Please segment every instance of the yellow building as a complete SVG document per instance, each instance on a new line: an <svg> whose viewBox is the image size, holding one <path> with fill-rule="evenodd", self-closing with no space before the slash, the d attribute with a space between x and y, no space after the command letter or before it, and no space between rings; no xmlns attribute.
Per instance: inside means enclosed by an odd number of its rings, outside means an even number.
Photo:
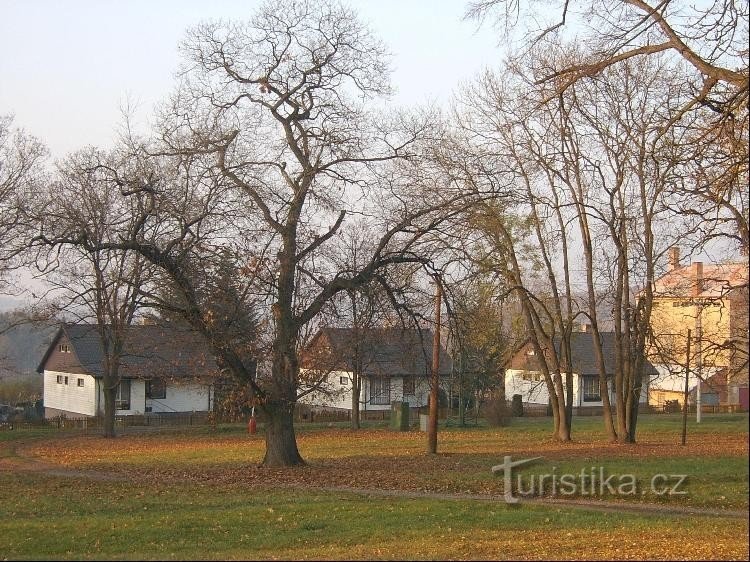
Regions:
<svg viewBox="0 0 750 562"><path fill-rule="evenodd" d="M706 265L698 261L684 266L680 264L679 248L670 248L669 271L655 282L651 327L652 336L648 354L649 360L656 365L661 365L666 373L683 373L687 363L687 334L691 330L690 369L704 380L716 373L725 373L728 387L727 402L747 406L748 363L748 260ZM658 382L653 388L654 396L660 391Z"/></svg>

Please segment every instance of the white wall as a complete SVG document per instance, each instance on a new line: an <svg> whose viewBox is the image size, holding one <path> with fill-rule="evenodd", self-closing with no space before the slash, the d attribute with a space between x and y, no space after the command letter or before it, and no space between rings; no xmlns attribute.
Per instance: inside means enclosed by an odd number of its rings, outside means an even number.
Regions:
<svg viewBox="0 0 750 562"><path fill-rule="evenodd" d="M510 369L505 373L505 391L506 399L511 400L514 394L518 394L522 395L524 403L539 404L547 405L549 400L549 394L545 383L541 373ZM577 376L574 379L574 395L577 395Z"/></svg>
<svg viewBox="0 0 750 562"><path fill-rule="evenodd" d="M150 406L153 413L162 412L178 412L209 411L209 387L206 385L201 385L193 383L174 383L167 380L166 385L165 399L153 399L145 398L145 406Z"/></svg>
<svg viewBox="0 0 750 562"><path fill-rule="evenodd" d="M130 410L116 410L116 415L140 415L145 413L144 407L145 399L145 381L136 379L131 379L130 398ZM101 381L99 383L99 414L104 415L104 396Z"/></svg>
<svg viewBox="0 0 750 562"><path fill-rule="evenodd" d="M343 371L336 371L329 374L321 387L321 391L314 392L304 396L299 402L313 406L351 410L352 390L351 386L350 373ZM413 394L403 395L403 377L391 377L390 382L390 397L387 404L371 404L371 394L370 379L364 378L362 386L360 396L364 403L360 403L360 410L390 410L392 401L404 401L409 403L411 407L419 407L427 405L429 394L429 378L425 377L415 378L415 388ZM341 384L342 377L346 378L346 384ZM301 370L302 375L307 371ZM444 376L441 384L445 382Z"/></svg>
<svg viewBox="0 0 750 562"><path fill-rule="evenodd" d="M116 415L141 415L146 413L146 406L151 406L151 413L208 411L209 391L208 386L194 383L176 383L166 380L166 399L146 399L146 381L138 379L131 379L131 386L130 410L117 410ZM103 415L104 400L103 392L100 391L100 411Z"/></svg>
<svg viewBox="0 0 750 562"><path fill-rule="evenodd" d="M93 376L87 375L66 373L44 370L43 401L45 408L51 408L93 417L96 413L96 382ZM57 383L57 375L68 378L68 385ZM78 378L83 380L84 387L78 387Z"/></svg>
<svg viewBox="0 0 750 562"><path fill-rule="evenodd" d="M514 394L521 394L525 403L548 405L549 395L542 373L510 369L506 373L505 379L506 399L510 400ZM601 401L583 401L580 389L580 377L574 373L573 382L573 403L575 407L594 407L603 405ZM645 380L641 390L640 403L648 403L648 396L649 382Z"/></svg>
<svg viewBox="0 0 750 562"><path fill-rule="evenodd" d="M346 409L351 410L352 389L351 386L350 373L343 371L333 371L327 375L320 386L320 390L311 393L304 396L300 399L300 403L309 405L329 408ZM300 373L303 379L307 370L301 369ZM346 384L341 384L342 377L346 380ZM363 396L362 389L360 395Z"/></svg>
<svg viewBox="0 0 750 562"><path fill-rule="evenodd" d="M99 416L104 414L104 396L101 382L90 375L73 374L46 370L44 374L43 403L45 407L88 416L97 415L97 405ZM132 379L131 383L130 410L117 410L116 415L140 415L146 413L146 406L151 406L151 412L188 412L209 410L209 386L192 383L177 383L167 382L165 399L147 399L145 395L145 380ZM57 383L57 375L68 378L68 385ZM83 387L77 387L78 378L84 380Z"/></svg>

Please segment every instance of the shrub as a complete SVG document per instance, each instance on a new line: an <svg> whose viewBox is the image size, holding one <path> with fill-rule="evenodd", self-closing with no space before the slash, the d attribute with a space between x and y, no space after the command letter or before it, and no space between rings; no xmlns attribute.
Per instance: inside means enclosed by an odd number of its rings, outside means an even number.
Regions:
<svg viewBox="0 0 750 562"><path fill-rule="evenodd" d="M499 427L508 426L511 421L511 413L505 400L501 397L493 396L486 404L485 415L489 425L495 427Z"/></svg>
<svg viewBox="0 0 750 562"><path fill-rule="evenodd" d="M523 410L523 406L522 395L518 394L514 394L512 398L512 402L511 411L513 417L522 417L524 413Z"/></svg>

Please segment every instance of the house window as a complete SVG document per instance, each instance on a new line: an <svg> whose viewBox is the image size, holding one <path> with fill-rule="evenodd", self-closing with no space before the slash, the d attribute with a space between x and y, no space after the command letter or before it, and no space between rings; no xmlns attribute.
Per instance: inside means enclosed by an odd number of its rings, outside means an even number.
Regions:
<svg viewBox="0 0 750 562"><path fill-rule="evenodd" d="M586 375L582 377L583 379L583 402L595 402L601 401L601 398L599 384L599 376L591 375Z"/></svg>
<svg viewBox="0 0 750 562"><path fill-rule="evenodd" d="M414 377L408 376L403 378L403 395L415 395L415 381Z"/></svg>
<svg viewBox="0 0 750 562"><path fill-rule="evenodd" d="M70 348L68 344L60 344L59 347L59 351L62 353L71 353Z"/></svg>
<svg viewBox="0 0 750 562"><path fill-rule="evenodd" d="M340 385L344 386L348 385L349 382L349 378L346 376L340 376Z"/></svg>
<svg viewBox="0 0 750 562"><path fill-rule="evenodd" d="M146 398L151 399L166 399L166 384L164 380L158 378L156 379L147 380L145 384L145 390Z"/></svg>
<svg viewBox="0 0 750 562"><path fill-rule="evenodd" d="M122 380L117 388L117 392L115 404L117 410L130 410L131 380Z"/></svg>
<svg viewBox="0 0 750 562"><path fill-rule="evenodd" d="M371 379L370 388L370 403L376 405L385 405L390 404L390 378L384 377L376 377Z"/></svg>
<svg viewBox="0 0 750 562"><path fill-rule="evenodd" d="M56 380L57 384L64 384L64 379L66 378L62 375L57 375Z"/></svg>
<svg viewBox="0 0 750 562"><path fill-rule="evenodd" d="M80 387L84 387L85 385L85 380L82 378L78 378L77 381L77 386Z"/></svg>

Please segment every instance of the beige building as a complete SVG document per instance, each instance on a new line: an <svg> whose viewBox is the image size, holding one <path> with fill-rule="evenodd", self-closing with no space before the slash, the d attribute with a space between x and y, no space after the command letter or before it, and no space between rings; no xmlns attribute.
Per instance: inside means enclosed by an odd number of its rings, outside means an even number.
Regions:
<svg viewBox="0 0 750 562"><path fill-rule="evenodd" d="M697 262L682 266L678 248L670 248L669 270L654 283L654 305L651 318L652 340L648 354L650 361L658 367L666 379L683 373L688 362L691 370L705 381L708 377L720 372L725 374L727 383L726 402L747 408L748 364L748 260L709 264ZM658 379L652 386L650 403L657 406L658 397L663 397L671 388L661 389ZM691 346L689 360L687 356L687 331L691 329Z"/></svg>

